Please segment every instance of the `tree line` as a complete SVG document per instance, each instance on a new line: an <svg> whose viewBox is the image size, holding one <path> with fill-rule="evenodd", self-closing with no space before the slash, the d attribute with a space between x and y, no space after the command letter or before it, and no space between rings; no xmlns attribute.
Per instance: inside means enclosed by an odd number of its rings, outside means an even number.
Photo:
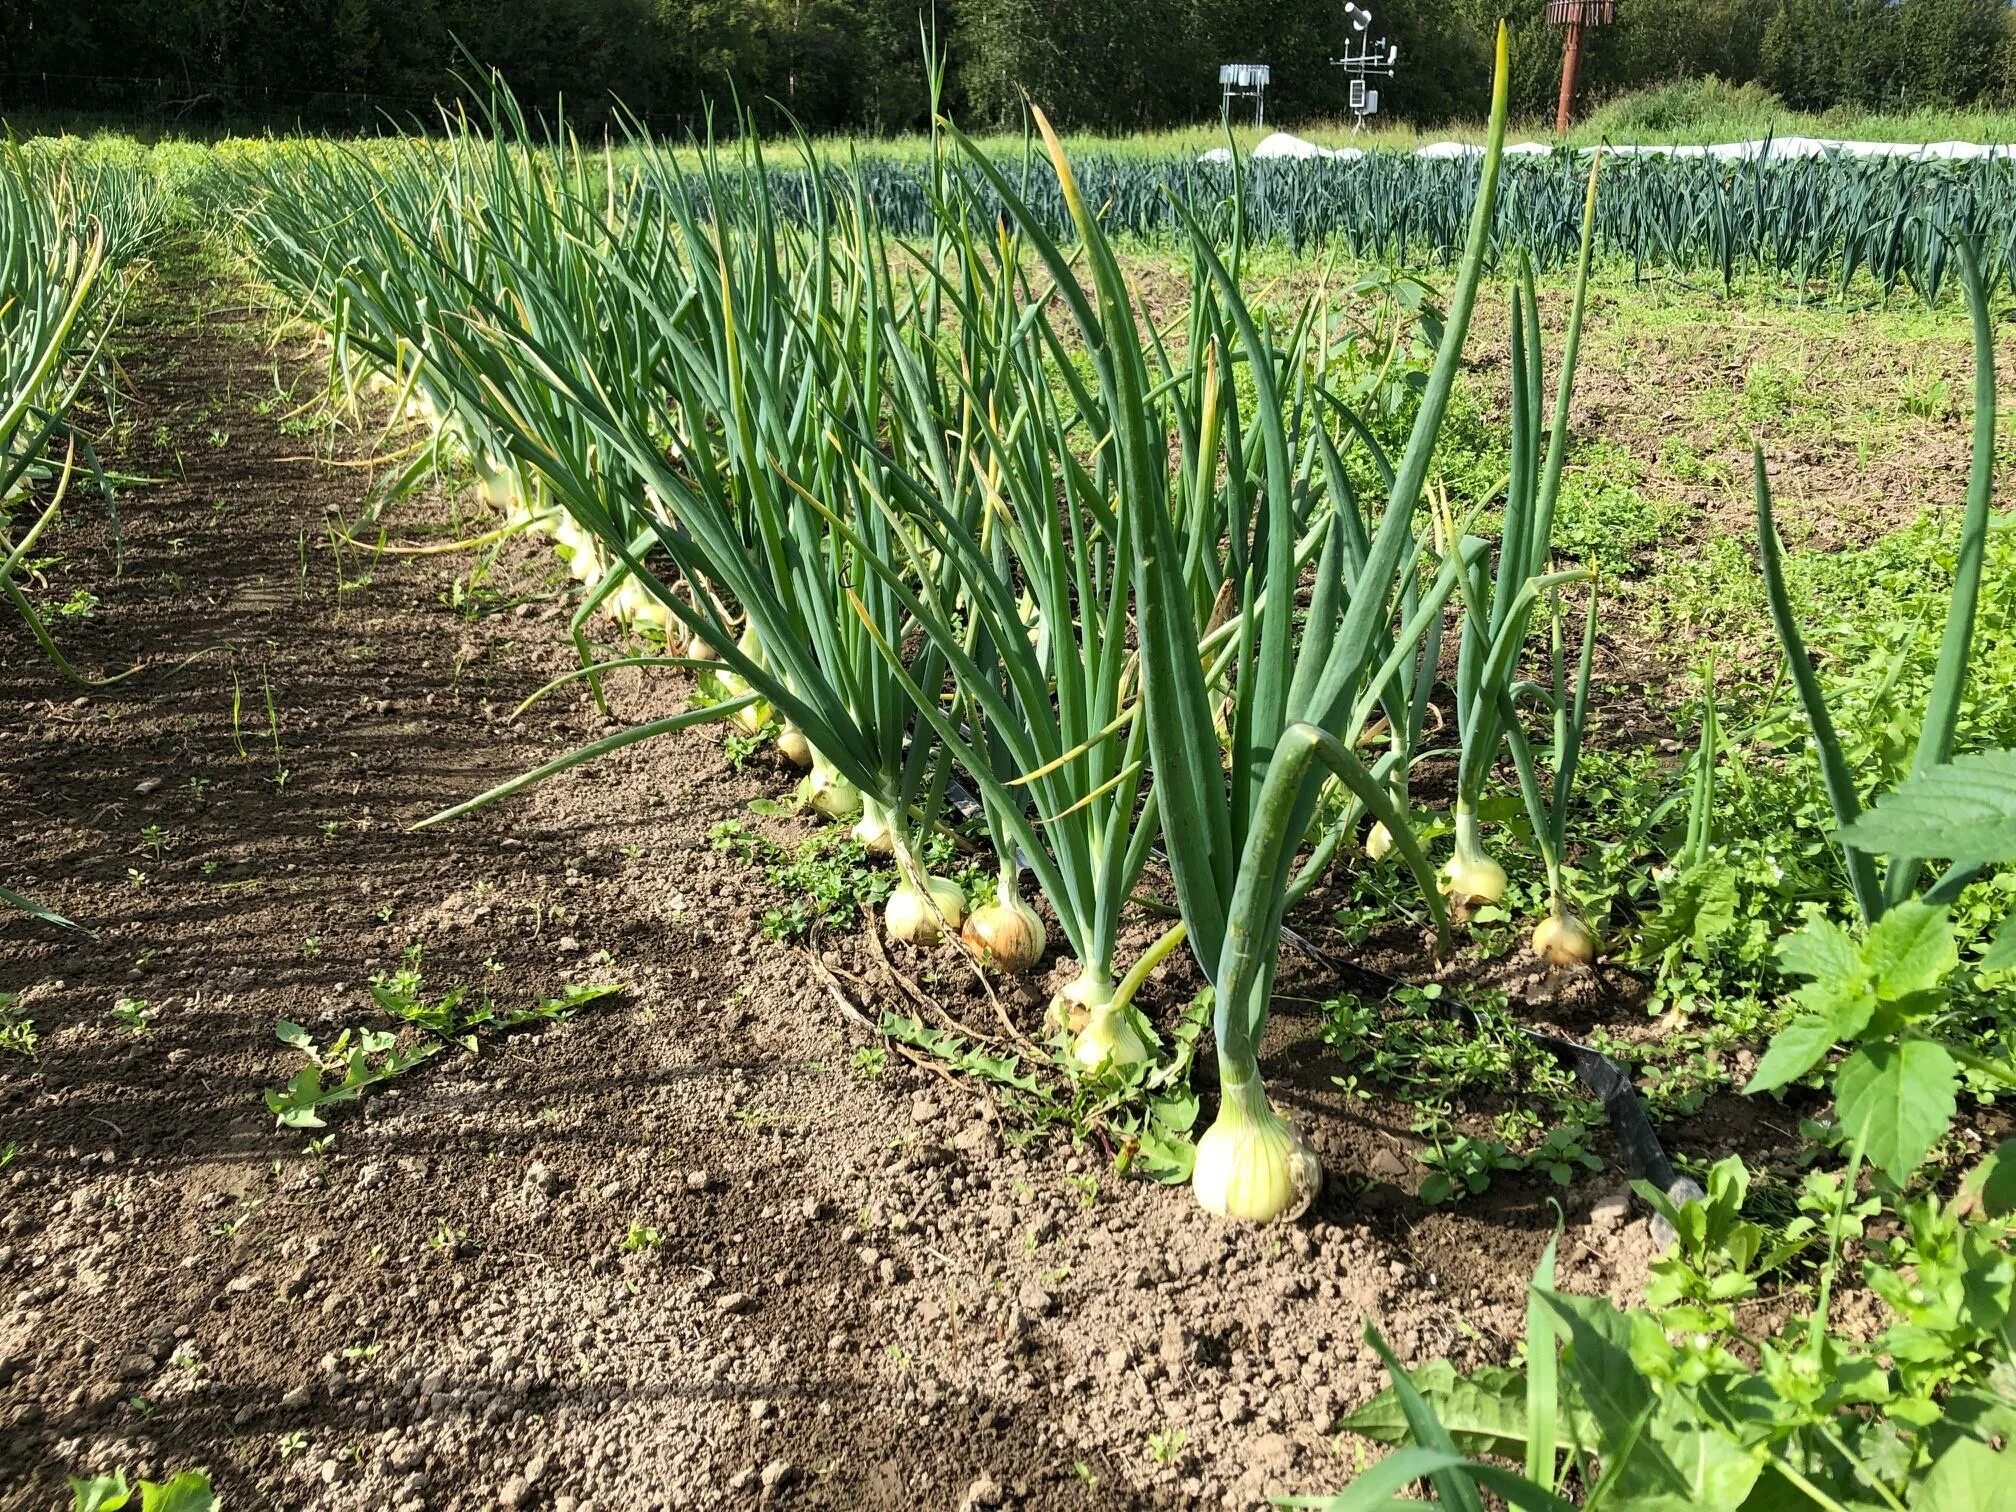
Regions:
<svg viewBox="0 0 2016 1512"><path fill-rule="evenodd" d="M560 99L577 125L600 126L618 99L660 133L698 130L742 104L777 122L787 114L815 132L885 133L922 127L928 110L920 27L935 36L946 63L947 103L972 127L1016 125L1026 97L1073 129L1120 131L1211 121L1218 111L1217 65L1236 60L1271 64L1268 119L1281 124L1345 114L1347 79L1330 62L1352 36L1339 0L402 0L9 0L0 7L0 112L109 113L190 125L368 129L385 118L429 120L483 64L499 68L528 107L547 113ZM1587 101L1688 77L1760 83L1797 108L2016 105L2016 12L2003 0L1618 0L1616 24L1589 33L1581 78ZM1376 27L1402 49L1399 77L1379 84L1390 115L1427 123L1480 117L1487 103L1489 37L1508 8L1516 30L1516 111L1541 116L1558 88L1559 35L1542 21L1542 0L1376 0Z"/></svg>

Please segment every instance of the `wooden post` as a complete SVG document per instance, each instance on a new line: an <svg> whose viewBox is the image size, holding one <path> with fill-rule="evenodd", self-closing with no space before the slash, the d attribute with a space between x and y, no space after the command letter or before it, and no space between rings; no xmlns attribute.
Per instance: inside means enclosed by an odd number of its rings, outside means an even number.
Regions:
<svg viewBox="0 0 2016 1512"><path fill-rule="evenodd" d="M1557 135L1566 136L1571 121L1581 47L1582 29L1579 4L1574 7L1566 27L1561 83L1555 129Z"/></svg>

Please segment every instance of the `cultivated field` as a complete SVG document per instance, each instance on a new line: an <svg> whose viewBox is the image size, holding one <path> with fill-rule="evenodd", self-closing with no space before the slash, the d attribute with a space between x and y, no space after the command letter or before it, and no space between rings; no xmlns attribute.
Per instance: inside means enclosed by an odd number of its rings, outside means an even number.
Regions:
<svg viewBox="0 0 2016 1512"><path fill-rule="evenodd" d="M148 1507L886 1507L1379 1506L1410 1489L1458 1506L2001 1508L2016 1417L2007 1089L2015 1081L2016 551L1999 510L2016 492L2012 168L1602 164L1587 217L1589 157L1270 169L1275 200L1328 218L1305 237L1198 178L1147 227L1053 151L940 140L854 172L630 144L611 154L523 141L502 98L485 131L429 143L27 144L0 165L0 888L0 1351L0 1508L120 1506L104 1477L161 1483Z"/></svg>

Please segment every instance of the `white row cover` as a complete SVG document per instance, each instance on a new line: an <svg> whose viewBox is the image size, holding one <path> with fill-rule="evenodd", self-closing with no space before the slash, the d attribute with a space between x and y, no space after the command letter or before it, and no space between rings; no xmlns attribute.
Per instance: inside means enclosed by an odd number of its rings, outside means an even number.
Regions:
<svg viewBox="0 0 2016 1512"><path fill-rule="evenodd" d="M1722 161L1792 160L1837 154L1854 157L1960 161L2016 158L2016 146L1954 141L1928 143L1856 141L1798 136L1787 136L1745 142L1709 145L1604 145L1603 152L1612 155L1663 155L1679 158L1709 157ZM1328 159L1355 160L1366 155L1359 147L1330 148L1278 131L1265 138L1252 152L1253 159ZM1414 155L1426 158L1461 158L1481 155L1483 148L1474 144L1444 141L1417 148ZM1506 155L1546 155L1555 149L1544 143L1526 141L1507 145ZM1198 161L1213 163L1231 162L1231 149L1219 146L1204 153Z"/></svg>
<svg viewBox="0 0 2016 1512"><path fill-rule="evenodd" d="M1288 158L1293 159L1330 158L1344 160L1355 160L1364 156L1362 149L1348 147L1340 149L1327 148L1287 133L1275 132L1267 137L1253 149L1252 157L1256 159ZM1202 154L1199 161L1210 163L1228 163L1232 161L1232 151L1226 147L1216 147Z"/></svg>

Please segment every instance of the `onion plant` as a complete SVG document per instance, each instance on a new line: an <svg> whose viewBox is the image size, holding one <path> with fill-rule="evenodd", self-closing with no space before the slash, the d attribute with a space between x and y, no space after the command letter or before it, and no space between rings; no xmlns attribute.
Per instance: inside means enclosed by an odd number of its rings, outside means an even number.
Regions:
<svg viewBox="0 0 2016 1512"><path fill-rule="evenodd" d="M109 505L113 494L88 437L71 420L76 403L98 376L99 360L120 304L119 270L143 251L160 223L152 192L137 172L105 163L87 171L37 158L10 144L0 156L0 592L60 674L79 685L96 682L69 662L17 580L36 543L53 523L78 479L80 463ZM11 520L16 509L32 518L16 537ZM110 381L98 379L109 399Z"/></svg>
<svg viewBox="0 0 2016 1512"><path fill-rule="evenodd" d="M887 332L898 380L891 388L893 451L932 466L887 469L873 501L906 547L907 564L865 556L944 658L956 697L950 702L895 661L922 718L976 784L1002 864L994 912L975 915L968 942L1007 966L1029 965L1041 943L1040 925L1015 892L1024 865L1054 909L1079 971L1053 1002L1053 1017L1076 1029L1073 1057L1086 1070L1137 1065L1149 1052L1127 1009L1141 972L1116 983L1116 945L1122 914L1147 862L1156 832L1154 796L1148 792L1134 653L1129 645L1131 526L1107 505L1107 460L1082 455L1090 441L1083 394L1071 392L1069 356L1039 297L1023 298L1020 240L1003 236L988 255L954 205L947 203L940 241L954 255L943 289L955 312L960 361L949 364ZM947 455L934 442L942 433L957 450Z"/></svg>
<svg viewBox="0 0 2016 1512"><path fill-rule="evenodd" d="M1549 573L1553 523L1566 452L1575 367L1587 295L1599 159L1588 175L1583 214L1583 240L1550 424L1543 423L1544 386L1537 292L1530 260L1523 258L1511 300L1511 456L1494 579L1485 572L1481 554L1465 554L1455 524L1444 514L1444 542L1462 559L1463 607L1455 689L1460 750L1453 812L1454 852L1442 870L1442 886L1459 909L1499 903L1508 883L1502 866L1485 851L1478 828L1483 790L1513 721L1511 696L1533 609L1552 589L1580 574Z"/></svg>
<svg viewBox="0 0 2016 1512"><path fill-rule="evenodd" d="M1133 294L1047 120L1036 116L1089 270L1089 291L1036 215L976 151L969 154L1037 252L1080 331L1099 449L1108 471L1116 529L1129 533L1147 751L1162 814L1167 856L1190 949L1213 987L1221 1111L1199 1143L1192 1189L1210 1211L1260 1221L1306 1206L1321 1179L1316 1157L1266 1099L1256 1060L1277 962L1277 936L1297 850L1317 806L1311 762L1320 758L1389 829L1440 915L1426 858L1383 785L1361 766L1345 733L1364 723L1395 669L1391 644L1401 579L1414 570L1418 551L1412 524L1477 291L1506 125L1506 50L1500 29L1490 150L1481 165L1477 210L1437 361L1376 531L1354 542L1355 507L1334 499L1324 521L1298 640L1297 498L1276 353L1242 298L1236 277L1194 221L1185 221L1214 302L1202 328L1224 332L1190 352L1190 393L1201 396L1207 362L1238 360L1253 389L1252 434L1228 403L1220 448L1229 460L1221 503L1191 516L1172 508L1169 435L1159 401L1171 388L1152 377L1151 344L1142 337ZM1228 638L1229 752L1214 735L1214 691L1201 655L1213 616L1200 616L1191 560L1218 544L1183 539L1179 524L1200 514L1223 528L1235 632ZM1217 453L1193 459L1192 481L1217 478Z"/></svg>
<svg viewBox="0 0 2016 1512"><path fill-rule="evenodd" d="M633 216L614 216L581 151L565 142L535 151L506 99L491 120L499 128L484 202L394 263L345 262L336 279L382 361L401 339L454 411L471 415L565 515L567 539L608 565L590 599L621 575L710 656L622 657L617 664L717 669L740 693L726 702L606 737L430 821L452 817L610 749L763 701L803 735L813 761L812 800L830 815L857 817L860 838L892 854L903 877L885 915L892 934L921 941L962 920L963 898L922 873L920 837L934 825L950 772L936 741L912 741L912 698L876 644L907 645L914 627L901 603L867 564L898 555L886 513L865 505L886 462L871 449L835 444L841 429L879 434L891 368L885 333L928 323L931 307L899 292L873 221L840 208L800 229L778 214L765 194L760 144L744 138L749 194L737 194L715 153L697 190L667 151L640 137L634 144ZM908 675L921 686L942 681L943 655L926 641ZM461 235L485 240L482 278L453 249Z"/></svg>
<svg viewBox="0 0 2016 1512"><path fill-rule="evenodd" d="M1024 213L988 256L967 236L947 285L963 350L958 393L940 396L913 382L904 391L918 398L897 428L938 425L960 438L968 464L951 488L984 496L979 535L963 527L940 480L908 477L886 507L911 514L927 555L953 563L958 600L914 607L928 634L946 646L959 704L943 713L935 690L917 689L919 706L979 787L1010 886L1017 855L1027 862L1057 913L1081 969L1053 1003L1053 1016L1076 1029L1072 1057L1084 1069L1136 1065L1149 1051L1128 1005L1147 972L1182 941L1190 926L1179 919L1115 982L1115 946L1122 908L1150 857L1160 797L1145 781L1147 730L1138 707L1138 654L1126 645L1142 516L1108 503L1130 487L1126 454L1104 442L1116 429L1115 385L1084 383L1073 358L1099 349L1079 319L1076 347L1047 311L1055 289L1089 308L1048 236ZM1263 455L1238 415L1228 342L1207 240L1198 236L1194 261L1190 361L1174 362L1158 337L1140 349L1149 430L1177 438L1175 475L1165 493L1185 542L1181 572L1195 634L1190 655L1215 698L1251 645L1238 637L1269 597L1263 590L1241 606L1236 590L1247 567ZM1292 609L1294 575L1310 564L1326 538L1342 556L1363 555L1362 527L1311 376L1325 366L1308 342L1318 323L1306 309L1269 365L1278 364L1294 393L1271 417L1276 465L1291 433L1300 440L1290 482L1277 492L1290 565L1276 574L1277 622ZM998 167L959 138L976 173L1000 201L1020 209L1019 195ZM1053 283L1036 289L1019 272L1027 240ZM1233 286L1229 296L1250 329L1254 323ZM965 235L956 206L940 210ZM1221 455L1231 477L1219 485Z"/></svg>
<svg viewBox="0 0 2016 1512"><path fill-rule="evenodd" d="M80 461L110 506L113 492L73 411L95 374L120 303L119 271L142 254L161 224L160 199L140 172L110 163L82 165L28 152L10 142L0 154L0 590L58 673L77 684L101 686L131 673L95 680L74 667L57 644L19 581L38 542L56 520L78 480ZM0 903L50 925L77 928L69 919L2 885ZM16 533L17 514L28 522Z"/></svg>
<svg viewBox="0 0 2016 1512"><path fill-rule="evenodd" d="M1971 234L1962 229L1951 237L1970 314L1975 371L1972 443L1968 493L1958 539L1948 613L1912 763L1913 775L1947 763L1953 756L1967 677L1991 512L1996 451L1997 401L1993 331L1987 278ZM1853 829L1864 810L1862 791L1851 772L1813 662L1808 655L1784 575L1782 546L1776 527L1761 443L1752 449L1759 553L1769 612L1811 731L1826 795L1835 819L1850 892L1865 923L1873 923L1916 891L1924 877L1923 858L1894 854L1880 875L1872 853L1855 844ZM1923 894L1930 902L1949 902L1983 869L1979 860L1955 860Z"/></svg>
<svg viewBox="0 0 2016 1512"><path fill-rule="evenodd" d="M1545 871L1548 894L1548 912L1530 938L1533 953L1549 966L1585 965L1593 961L1601 943L1595 931L1573 907L1566 893L1563 874L1571 800L1587 719L1598 620L1596 588L1592 580L1584 612L1579 654L1571 671L1564 644L1565 613L1558 587L1548 589L1551 680L1545 685L1521 681L1509 692L1506 731L1523 801ZM1535 753L1516 715L1517 706L1526 700L1539 704L1551 720L1551 742L1546 751L1552 780L1542 788Z"/></svg>

